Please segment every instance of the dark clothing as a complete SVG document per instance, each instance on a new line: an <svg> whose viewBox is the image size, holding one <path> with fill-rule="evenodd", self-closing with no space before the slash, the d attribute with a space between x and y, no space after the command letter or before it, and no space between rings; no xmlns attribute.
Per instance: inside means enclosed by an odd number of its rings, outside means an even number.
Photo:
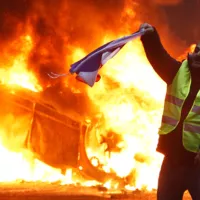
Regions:
<svg viewBox="0 0 200 200"><path fill-rule="evenodd" d="M158 184L159 185L157 193L157 199L160 200L182 200L183 195L186 190L188 190L193 200L200 200L200 172L199 174L200 168L196 165L174 165L169 158L164 158L160 173Z"/></svg>
<svg viewBox="0 0 200 200"><path fill-rule="evenodd" d="M192 82L189 94L183 106L180 121L177 127L172 132L165 135L160 135L158 143L157 150L165 155L164 161L163 161L159 177L158 185L157 200L181 200L185 190L189 191L193 199L194 200L200 200L200 168L194 162L196 154L188 151L183 147L182 138L183 122L190 110L193 104L195 98L200 88L200 68L194 68L190 66L194 66L189 62L189 67L190 69ZM155 31L141 37L142 42L148 59L150 63L159 76L167 83L167 85L171 84L182 63L177 61L168 54L163 47L159 38L158 34L155 29Z"/></svg>
<svg viewBox="0 0 200 200"><path fill-rule="evenodd" d="M170 56L163 47L158 34L156 31L150 34L144 35L141 38L141 40L143 44L146 55L150 63L156 72L167 84L171 84L174 78L181 65L181 62L179 62Z"/></svg>
<svg viewBox="0 0 200 200"><path fill-rule="evenodd" d="M196 84L196 77L197 70L194 74L191 69L191 73L192 81L190 92L183 106L182 111L181 119L177 127L170 133L166 135L160 135L158 143L157 150L163 154L168 157L176 163L184 163L189 165L194 163L194 158L196 154L186 151L183 146L182 139L182 134L183 122L189 111L192 106L194 100L200 88L200 84ZM159 76L165 81L167 85L171 84L182 63L176 60L169 55L163 47L158 34L156 30L154 32L143 36L141 38L145 51L147 57L150 63ZM199 71L199 77L200 75L200 69Z"/></svg>

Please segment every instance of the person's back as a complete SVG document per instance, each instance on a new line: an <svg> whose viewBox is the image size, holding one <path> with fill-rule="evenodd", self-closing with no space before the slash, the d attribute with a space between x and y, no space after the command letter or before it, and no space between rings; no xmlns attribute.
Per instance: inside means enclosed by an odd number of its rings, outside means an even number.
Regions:
<svg viewBox="0 0 200 200"><path fill-rule="evenodd" d="M164 80L169 87L174 84L178 82L177 76L182 76L181 72L184 68L189 70L191 77L191 86L188 85L189 91L186 99L181 107L180 117L179 121L174 129L167 134L160 134L158 143L157 150L165 155L161 170L159 179L158 192L158 200L177 200L182 199L184 191L188 189L194 199L200 199L200 193L199 195L200 187L200 170L195 163L196 152L189 151L184 147L183 142L183 135L184 121L190 113L198 92L200 88L200 63L198 63L198 59L200 60L200 54L198 58L198 54L199 50L197 47L194 53L190 56L182 63L171 57L165 50L162 45L158 34L155 28L148 24L144 24L139 28L147 31L141 38L145 51L147 57L150 63L159 76ZM175 112L173 109L170 114L175 116ZM166 102L168 101L167 105L170 104L166 94ZM171 99L171 104L175 104ZM186 90L180 88L177 90ZM198 142L200 145L200 137ZM175 86L172 87L176 88Z"/></svg>

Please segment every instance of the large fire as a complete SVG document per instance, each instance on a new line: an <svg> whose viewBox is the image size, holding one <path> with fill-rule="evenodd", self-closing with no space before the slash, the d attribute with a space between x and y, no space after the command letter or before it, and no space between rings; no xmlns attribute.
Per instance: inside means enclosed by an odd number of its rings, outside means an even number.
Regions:
<svg viewBox="0 0 200 200"><path fill-rule="evenodd" d="M128 179L126 188L131 190L145 188L150 190L157 187L157 182L159 171L163 156L155 151L158 137L157 133L160 123L166 86L164 83L153 70L146 58L140 40L136 40L126 45L115 58L108 62L101 71L102 76L102 80L92 88L87 87L87 95L99 109L99 113L104 119L102 124L93 131L99 139L105 133L111 132L115 135L120 135L120 141L115 145L118 150L105 153L106 143L98 146L89 145L87 152L90 158L96 157L106 172L115 172L119 177ZM73 184L80 182L84 185L93 185L99 183L78 179L73 176L73 170L68 168L64 174L60 169L54 168L36 159L32 153L21 146L17 144L17 139L13 145L13 141L6 140L6 134L7 126L15 126L24 131L27 119L23 119L17 120L13 119L13 124L3 123L0 128L0 156L1 160L0 171L0 181L5 182L21 180L28 181L36 181L51 182L60 181L61 184ZM13 54L9 51L9 60L4 60L0 62L5 66L0 69L0 79L2 84L7 86L13 92L15 87L18 86L28 89L32 92L40 93L44 88L37 78L36 74L28 70L28 57L33 47L34 40L31 34L25 34L16 39L14 44L10 44L20 49L20 52ZM70 60L74 61L80 59L88 53L78 46L74 46ZM112 34L100 39L101 44L129 33L127 29L122 33ZM107 187L112 187L112 180L102 184ZM132 11L126 8L124 12L129 12L130 15L135 15ZM18 146L17 150L11 152L12 146ZM98 165L94 160L93 165ZM68 69L67 64L64 68ZM6 118L2 121L6 122Z"/></svg>
<svg viewBox="0 0 200 200"><path fill-rule="evenodd" d="M7 62L7 59L4 67L0 69L0 81L1 79L2 84L15 85L21 86L36 92L42 90L42 88L38 83L37 79L34 75L34 74L28 71L27 68L27 59L29 54L32 49L32 39L30 35L23 35L12 44L10 45L10 49L15 48L19 46L20 50L20 52L16 55L11 55L10 59Z"/></svg>
<svg viewBox="0 0 200 200"><path fill-rule="evenodd" d="M114 131L122 136L122 142L118 144L118 147L122 147L122 151L112 153L108 159L104 161L107 167L112 169L121 177L131 176L132 175L137 177L131 177L137 181L130 183L126 188L132 188L131 185L137 188L147 187L149 189L156 188L158 175L163 156L155 151L158 137L157 133L160 122L165 90L165 85L152 69L146 58L140 40L135 41L130 43L112 60L105 66L101 73L105 76L109 77L113 81L110 86L112 89L112 84L120 84L117 88L109 91L107 84L103 80L93 88L88 88L88 93L90 97L99 107L105 118L105 129ZM149 105L145 105L145 98L150 100ZM138 91L133 90L136 87ZM103 156L102 159L106 159Z"/></svg>

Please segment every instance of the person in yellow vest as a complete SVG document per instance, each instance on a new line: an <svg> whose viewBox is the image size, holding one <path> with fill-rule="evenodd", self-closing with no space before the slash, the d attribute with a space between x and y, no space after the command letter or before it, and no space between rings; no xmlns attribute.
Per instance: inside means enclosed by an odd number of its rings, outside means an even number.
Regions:
<svg viewBox="0 0 200 200"><path fill-rule="evenodd" d="M193 200L200 200L200 44L197 44L193 53L189 54L184 61L180 62L170 56L164 48L162 44L156 28L149 24L145 23L140 26L140 30L145 30L145 32L141 39L147 58L156 72L167 84L167 89L161 125L159 131L159 139L157 147L157 151L165 155L161 168L158 182L157 199L160 200L182 200L184 192L188 190Z"/></svg>

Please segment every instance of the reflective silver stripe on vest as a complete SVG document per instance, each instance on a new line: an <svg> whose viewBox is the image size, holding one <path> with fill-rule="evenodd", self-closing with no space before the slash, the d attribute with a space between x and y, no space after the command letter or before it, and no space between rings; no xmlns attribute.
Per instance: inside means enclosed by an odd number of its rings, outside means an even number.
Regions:
<svg viewBox="0 0 200 200"><path fill-rule="evenodd" d="M194 105L192 109L192 112L199 114L200 114L200 106L198 106Z"/></svg>
<svg viewBox="0 0 200 200"><path fill-rule="evenodd" d="M178 120L172 118L167 116L163 116L162 119L162 123L168 124L173 126L177 126L176 125L178 122Z"/></svg>
<svg viewBox="0 0 200 200"><path fill-rule="evenodd" d="M184 100L178 98L174 96L170 95L167 94L165 98L165 102L166 101L175 105L179 107L181 107L184 101Z"/></svg>
<svg viewBox="0 0 200 200"><path fill-rule="evenodd" d="M189 124L185 124L184 129L186 131L187 131L195 133L199 133L200 135L200 126L193 125Z"/></svg>

